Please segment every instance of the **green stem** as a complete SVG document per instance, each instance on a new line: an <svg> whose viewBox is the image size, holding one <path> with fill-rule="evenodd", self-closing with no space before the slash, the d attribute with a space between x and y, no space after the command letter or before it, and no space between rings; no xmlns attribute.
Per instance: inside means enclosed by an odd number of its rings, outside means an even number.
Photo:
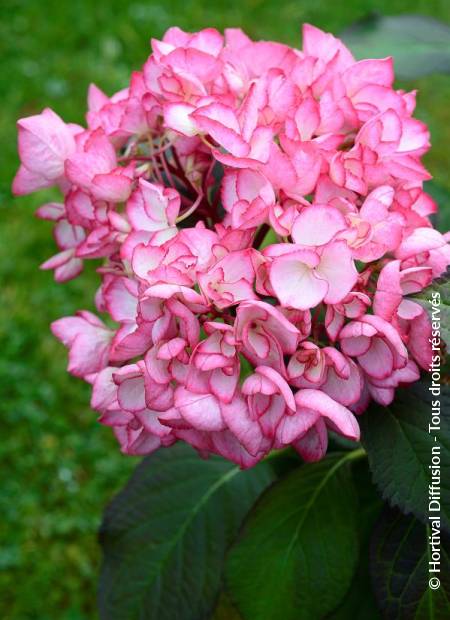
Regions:
<svg viewBox="0 0 450 620"><path fill-rule="evenodd" d="M367 457L367 453L363 447L360 447L348 453L347 459L350 460L357 460L361 458Z"/></svg>

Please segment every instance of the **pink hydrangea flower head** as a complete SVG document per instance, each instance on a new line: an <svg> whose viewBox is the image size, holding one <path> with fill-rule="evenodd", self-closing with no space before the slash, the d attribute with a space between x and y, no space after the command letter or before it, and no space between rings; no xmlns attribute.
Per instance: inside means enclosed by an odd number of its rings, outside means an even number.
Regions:
<svg viewBox="0 0 450 620"><path fill-rule="evenodd" d="M273 42L254 42L237 28L222 33L209 28L193 34L171 27L161 40L152 39L152 52L141 70L132 74L128 85L110 97L92 84L88 92L87 128L66 123L50 109L18 121L18 148L21 162L12 187L18 195L58 185L62 199L38 208L38 217L52 221L58 252L42 264L60 283L80 275L85 260L96 259L101 282L94 301L104 320L87 310L53 322L52 332L69 350L69 371L92 385L92 407L100 413L100 423L111 426L124 453L142 455L183 440L205 455L216 453L246 468L254 465L271 451L291 446L307 461L321 460L327 450L329 430L357 442L360 434L357 418L372 400L385 406L394 399L396 387L414 382L431 361L430 322L426 311L413 299L450 265L450 235L436 232L429 217L438 208L422 187L430 175L420 160L429 147L429 129L414 117L415 94L395 89L392 58L356 60L339 39L310 25L303 26L303 51Z"/></svg>

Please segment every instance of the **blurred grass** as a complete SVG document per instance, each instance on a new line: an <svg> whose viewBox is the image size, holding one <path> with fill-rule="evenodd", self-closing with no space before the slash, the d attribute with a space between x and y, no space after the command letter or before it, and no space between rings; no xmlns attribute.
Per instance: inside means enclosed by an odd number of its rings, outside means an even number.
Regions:
<svg viewBox="0 0 450 620"><path fill-rule="evenodd" d="M1 293L0 316L0 457L2 477L0 500L0 615L1 619L76 620L96 617L95 594L99 555L95 536L104 504L127 478L136 460L121 456L109 431L97 424L95 415L89 409L89 388L65 373L66 353L47 330L50 322L60 316L70 314L80 307L92 309L92 297L98 281L92 268L76 281L56 286L50 273L38 271L38 265L55 252L49 225L32 219L35 208L56 194L49 192L13 200L9 188L16 167L15 120L50 106L66 120L83 122L86 88L93 80L109 94L125 85L130 71L141 66L147 55L150 36L159 37L170 24L186 28L241 26L254 38L276 39L298 46L300 24L305 20L336 33L373 9L389 15L414 11L450 21L450 5L447 0L347 0L344 7L337 0L294 1L286 2L250 0L178 0L162 3L111 0L33 1L4 0L1 4L0 39L0 82L1 104L0 127L0 273ZM427 157L428 167L445 190L450 190L450 107L450 77L434 75L400 86L420 89L417 115L431 126L433 149Z"/></svg>

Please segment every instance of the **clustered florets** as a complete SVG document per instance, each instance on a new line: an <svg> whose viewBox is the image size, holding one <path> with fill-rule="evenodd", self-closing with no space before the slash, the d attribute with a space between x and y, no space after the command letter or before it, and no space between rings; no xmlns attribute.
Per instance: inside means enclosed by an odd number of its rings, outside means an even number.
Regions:
<svg viewBox="0 0 450 620"><path fill-rule="evenodd" d="M256 463L271 450L291 445L307 460L319 460L327 451L327 429L357 441L360 432L355 414L363 413L371 399L385 406L392 401L397 386L415 381L430 362L429 319L421 306L407 297L429 285L450 263L449 237L434 230L428 217L437 207L421 187L430 176L419 159L430 145L426 125L412 117L416 95L393 89L392 59L356 61L338 38L305 24L302 51L273 42L254 42L238 29L227 30L224 36L211 28L192 35L172 27L161 40L152 40L153 52L140 72L133 73L129 87L109 98L93 85L89 91L88 129L65 123L51 110L18 121L21 164L12 188L18 195L58 184L65 202L46 204L38 210L39 217L55 221L55 239L61 251L42 266L54 270L57 282L71 279L81 272L84 259L104 259L95 306L113 319L113 328L88 311L55 321L52 332L69 348L69 371L93 384L92 406L101 413L100 422L112 426L124 453L145 454L183 439L205 455L216 452L246 468Z"/></svg>

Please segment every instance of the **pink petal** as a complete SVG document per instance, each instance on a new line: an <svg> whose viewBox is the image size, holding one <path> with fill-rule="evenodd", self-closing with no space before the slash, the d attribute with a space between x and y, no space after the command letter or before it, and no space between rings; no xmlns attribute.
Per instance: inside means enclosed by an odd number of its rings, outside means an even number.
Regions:
<svg viewBox="0 0 450 620"><path fill-rule="evenodd" d="M167 127L185 136L194 136L199 132L194 121L190 118L190 114L195 110L195 107L189 104L181 103L167 103L164 107L164 122Z"/></svg>
<svg viewBox="0 0 450 620"><path fill-rule="evenodd" d="M327 418L335 430L350 439L359 440L360 433L358 424L354 416L348 409L341 405L319 390L304 389L296 393L295 398L299 410L305 409L314 411Z"/></svg>
<svg viewBox="0 0 450 620"><path fill-rule="evenodd" d="M250 418L246 401L242 398L236 398L229 404L221 404L223 418L227 426L249 453L255 455L260 451L263 440L263 438L259 424Z"/></svg>
<svg viewBox="0 0 450 620"><path fill-rule="evenodd" d="M316 411L305 408L301 408L296 413L289 415L284 415L277 428L276 433L277 440L284 445L288 445L296 441L297 438L309 430L317 421L320 417L320 414Z"/></svg>
<svg viewBox="0 0 450 620"><path fill-rule="evenodd" d="M224 430L225 426L218 401L212 394L196 394L187 390L180 386L175 393L175 405L179 410L182 416L197 430L212 431Z"/></svg>
<svg viewBox="0 0 450 620"><path fill-rule="evenodd" d="M325 456L328 445L328 434L326 426L322 419L319 418L315 424L299 439L292 445L306 462L315 462L320 460Z"/></svg>
<svg viewBox="0 0 450 620"><path fill-rule="evenodd" d="M340 230L344 230L346 227L345 219L338 209L332 207L319 205L304 208L297 217L294 222L292 229L292 235L293 239L296 243L309 246L319 246L328 243Z"/></svg>
<svg viewBox="0 0 450 620"><path fill-rule="evenodd" d="M379 379L387 377L394 371L394 362L391 350L384 340L378 337L374 337L371 342L371 345L367 352L357 358L361 366L369 376Z"/></svg>
<svg viewBox="0 0 450 620"><path fill-rule="evenodd" d="M314 274L312 267L318 262L318 258L315 252L306 250L302 251L300 250L286 255L275 258L270 268L269 276L271 284L275 293L283 306L305 310L316 306L325 296L328 290L328 285L326 281L318 279Z"/></svg>
<svg viewBox="0 0 450 620"><path fill-rule="evenodd" d="M324 300L328 304L334 304L343 300L351 290L357 281L358 273L354 264L350 250L345 242L334 242L325 246L322 252L319 265L316 269L316 274L328 282L328 288Z"/></svg>
<svg viewBox="0 0 450 620"><path fill-rule="evenodd" d="M48 179L41 174L29 170L22 164L19 168L14 178L12 185L12 190L15 195L25 195L44 188L51 187L56 182L52 179Z"/></svg>
<svg viewBox="0 0 450 620"><path fill-rule="evenodd" d="M120 406L127 411L136 412L145 409L146 406L145 397L144 383L142 375L137 377L126 379L119 385L117 395Z"/></svg>

